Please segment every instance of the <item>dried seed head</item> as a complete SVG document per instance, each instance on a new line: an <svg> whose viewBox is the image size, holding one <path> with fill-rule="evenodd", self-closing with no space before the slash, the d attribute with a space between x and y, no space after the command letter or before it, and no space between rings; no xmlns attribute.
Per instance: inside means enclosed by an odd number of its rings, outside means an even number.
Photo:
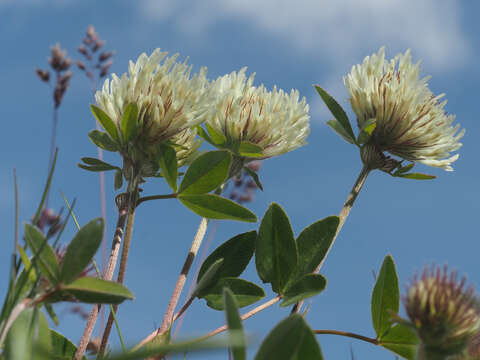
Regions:
<svg viewBox="0 0 480 360"><path fill-rule="evenodd" d="M112 57L115 53L115 51L110 51L108 52L102 52L99 56L98 60L101 62L105 61Z"/></svg>
<svg viewBox="0 0 480 360"><path fill-rule="evenodd" d="M35 71L38 77L44 82L49 82L50 76L50 72L48 70L44 70L36 68Z"/></svg>
<svg viewBox="0 0 480 360"><path fill-rule="evenodd" d="M79 69L83 71L87 70L86 69L85 64L81 61L76 61L76 64Z"/></svg>
<svg viewBox="0 0 480 360"><path fill-rule="evenodd" d="M56 71L63 71L68 70L71 64L71 60L67 57L67 53L66 50L62 50L59 44L57 43L56 45L51 47L51 57L48 58L48 61L51 67Z"/></svg>
<svg viewBox="0 0 480 360"><path fill-rule="evenodd" d="M426 353L437 354L443 354L447 356L459 354L466 348L470 339L480 328L480 307L472 287L465 288L466 278L458 280L456 272L449 272L446 265L443 270L439 267L424 270L421 277L415 276L404 299L404 304L409 318L423 345L423 349Z"/></svg>

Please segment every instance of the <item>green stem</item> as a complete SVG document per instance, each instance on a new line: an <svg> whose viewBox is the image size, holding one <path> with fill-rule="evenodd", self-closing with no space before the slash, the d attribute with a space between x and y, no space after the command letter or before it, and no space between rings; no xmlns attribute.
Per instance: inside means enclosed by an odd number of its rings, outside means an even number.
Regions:
<svg viewBox="0 0 480 360"><path fill-rule="evenodd" d="M117 279L118 283L122 284L124 280L132 235L135 215L135 210L138 203L137 199L138 191L138 186L137 179L133 178L129 183L127 187L129 199L128 200L128 215L124 240ZM114 305L113 309L110 313L103 335L101 345L96 359L101 359L103 356L107 345L114 319L114 313L116 314L119 305Z"/></svg>
<svg viewBox="0 0 480 360"><path fill-rule="evenodd" d="M332 248L352 208L356 199L364 184L368 176L372 169L366 164L364 164L359 175L342 208L339 215L339 224L337 230L333 239L325 255L322 260L316 268L315 273L319 272ZM291 313L295 313L299 311L303 303L303 300L293 306Z"/></svg>
<svg viewBox="0 0 480 360"><path fill-rule="evenodd" d="M379 345L379 341L377 339L368 337L354 333L342 331L332 330L314 330L312 331L316 334L322 334L335 335L353 338L367 342L368 342L375 345Z"/></svg>
<svg viewBox="0 0 480 360"><path fill-rule="evenodd" d="M155 195L142 197L138 199L137 203L137 207L142 203L146 201L162 199L167 199L176 198L178 194L170 194L166 195Z"/></svg>

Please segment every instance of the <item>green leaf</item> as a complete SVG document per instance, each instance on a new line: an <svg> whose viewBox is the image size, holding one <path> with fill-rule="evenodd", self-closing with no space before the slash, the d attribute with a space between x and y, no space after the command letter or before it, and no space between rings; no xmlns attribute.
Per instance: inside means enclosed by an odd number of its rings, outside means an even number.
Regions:
<svg viewBox="0 0 480 360"><path fill-rule="evenodd" d="M60 281L66 284L70 283L74 280L87 268L98 249L101 243L103 237L104 223L103 218L97 218L84 225L76 234L68 246L64 255L60 272Z"/></svg>
<svg viewBox="0 0 480 360"><path fill-rule="evenodd" d="M109 164L101 160L95 158L85 157L84 157L80 159L86 164L91 167L95 168L96 169L92 171L100 171L117 170L115 169L121 170L119 167ZM79 164L80 167L85 168L87 167L83 164Z"/></svg>
<svg viewBox="0 0 480 360"><path fill-rule="evenodd" d="M101 109L94 105L90 105L91 110L93 114L96 119L102 126L114 141L119 142L120 142L116 125L114 121Z"/></svg>
<svg viewBox="0 0 480 360"><path fill-rule="evenodd" d="M46 184L43 191L41 200L38 206L34 218L33 216L32 224L37 224L37 223L40 218L47 195L49 191L54 171L55 170L58 153L58 147L55 152L55 153L51 167L49 171L49 172Z"/></svg>
<svg viewBox="0 0 480 360"><path fill-rule="evenodd" d="M262 147L250 142L246 141L242 141L239 146L238 152L240 156L252 158L258 157L262 157L264 156L263 149Z"/></svg>
<svg viewBox="0 0 480 360"><path fill-rule="evenodd" d="M207 289L213 286L217 283L219 278L217 274L224 261L223 259L218 259L206 270L204 275L197 281L197 285L192 293L191 297L195 297L200 296Z"/></svg>
<svg viewBox="0 0 480 360"><path fill-rule="evenodd" d="M325 289L327 281L322 275L314 274L306 274L291 285L287 288L284 294L282 303L280 305L281 307L285 307L298 302L304 299L317 295Z"/></svg>
<svg viewBox="0 0 480 360"><path fill-rule="evenodd" d="M137 128L138 108L135 103L129 103L124 111L121 121L121 129L124 141L125 142L129 141L136 136Z"/></svg>
<svg viewBox="0 0 480 360"><path fill-rule="evenodd" d="M53 359L58 360L73 359L73 358L77 349L77 347L72 343L73 342L61 334L54 330L50 330L52 345L52 355L51 353ZM85 359L85 357L82 358Z"/></svg>
<svg viewBox="0 0 480 360"><path fill-rule="evenodd" d="M100 304L106 303L107 304L118 304L128 299L134 299L134 295L124 286L116 282L90 277L81 277L69 284L61 287L63 291L74 296L81 302Z"/></svg>
<svg viewBox="0 0 480 360"><path fill-rule="evenodd" d="M255 250L256 231L245 232L230 239L221 245L208 256L203 263L199 271L197 282L201 279L209 267L219 259L224 259L222 266L218 269L218 277L237 277L244 271L251 259Z"/></svg>
<svg viewBox="0 0 480 360"><path fill-rule="evenodd" d="M52 305L49 303L46 302L42 305L44 305L46 311L50 318L55 324L57 326L59 325L59 321L57 316L54 310Z"/></svg>
<svg viewBox="0 0 480 360"><path fill-rule="evenodd" d="M121 170L117 170L115 171L114 182L114 186L115 190L120 190L123 185L123 175Z"/></svg>
<svg viewBox="0 0 480 360"><path fill-rule="evenodd" d="M220 146L224 145L227 141L225 135L219 132L208 124L209 123L205 123L205 127L206 127L211 140L215 146Z"/></svg>
<svg viewBox="0 0 480 360"><path fill-rule="evenodd" d="M158 148L158 163L162 171L162 175L165 179L170 187L175 193L177 190L178 164L175 149L168 145L164 144L160 144Z"/></svg>
<svg viewBox="0 0 480 360"><path fill-rule="evenodd" d="M370 139L371 135L376 127L376 118L371 118L364 123L362 128L360 130L357 141L360 144L365 144Z"/></svg>
<svg viewBox="0 0 480 360"><path fill-rule="evenodd" d="M258 274L264 283L271 283L273 291L282 294L290 278L294 276L297 264L298 253L296 244L288 217L282 208L277 203L272 203L263 218L259 230L256 246L256 257L255 261Z"/></svg>
<svg viewBox="0 0 480 360"><path fill-rule="evenodd" d="M179 193L185 195L204 194L216 189L226 181L232 159L231 154L227 151L212 151L201 155L193 161L187 170L179 188Z"/></svg>
<svg viewBox="0 0 480 360"><path fill-rule="evenodd" d="M246 342L243 330L242 322L234 296L232 292L228 288L224 288L223 293L223 301L225 310L226 318L226 322L230 333L233 330L238 338L239 335L243 335L243 344L236 346L232 346L231 349L233 357L233 360L246 360Z"/></svg>
<svg viewBox="0 0 480 360"><path fill-rule="evenodd" d="M214 287L209 287L202 293L200 297L205 299L209 307L216 310L224 310L223 297L223 288L229 288L233 293L238 306L239 308L244 307L254 303L265 297L265 293L263 289L257 285L243 279L231 277L233 278L222 278L216 283Z"/></svg>
<svg viewBox="0 0 480 360"><path fill-rule="evenodd" d="M5 345L3 355L5 355L5 359L12 360L20 360L31 359L33 354L33 340L35 327L34 324L34 308L28 308L22 312L13 323L7 334L5 341Z"/></svg>
<svg viewBox="0 0 480 360"><path fill-rule="evenodd" d="M209 143L214 146L216 146L215 142L211 139L207 132L200 126L202 125L199 125L195 127L196 130L198 135L202 138Z"/></svg>
<svg viewBox="0 0 480 360"><path fill-rule="evenodd" d="M414 360L416 354L419 341L417 337L413 331L407 327L401 324L397 324L390 329L382 338L380 342L380 345L389 350L401 356L406 359L410 360Z"/></svg>
<svg viewBox="0 0 480 360"><path fill-rule="evenodd" d="M243 170L249 174L247 175L250 175L259 189L263 191L263 187L259 179L259 178L258 174L247 166L243 167Z"/></svg>
<svg viewBox="0 0 480 360"><path fill-rule="evenodd" d="M257 222L257 217L250 210L228 199L213 194L193 195L186 195L180 194L178 198L185 206L200 216L211 219L228 219L249 222Z"/></svg>
<svg viewBox="0 0 480 360"><path fill-rule="evenodd" d="M34 347L35 360L51 360L52 345L50 331L48 326L48 322L46 318L40 310L38 313L38 325Z"/></svg>
<svg viewBox="0 0 480 360"><path fill-rule="evenodd" d="M343 108L339 105L335 99L318 85L314 85L316 90L331 112L336 119L344 129L348 135L348 136L355 144L355 136L352 129L350 122Z"/></svg>
<svg viewBox="0 0 480 360"><path fill-rule="evenodd" d="M313 273L325 256L332 242L337 230L339 222L339 218L336 216L331 216L318 221L305 228L300 234L297 239L298 254L297 277L300 277L305 274Z"/></svg>
<svg viewBox="0 0 480 360"><path fill-rule="evenodd" d="M327 125L328 125L341 137L347 142L355 145L356 144L355 139L352 139L348 133L343 127L338 120L334 119L332 119L327 121Z"/></svg>
<svg viewBox="0 0 480 360"><path fill-rule="evenodd" d="M306 323L302 316L298 314L293 314L276 325L272 331L267 336L262 343L259 350L255 356L255 360L300 360L304 359L313 360L324 360L320 348L312 331Z"/></svg>
<svg viewBox="0 0 480 360"><path fill-rule="evenodd" d="M378 338L382 338L385 333L392 327L391 313L398 313L399 307L399 297L398 278L396 273L394 261L390 255L387 255L384 260L378 276L372 293L371 302L372 323Z"/></svg>
<svg viewBox="0 0 480 360"><path fill-rule="evenodd" d="M400 166L400 168L396 171L395 171L393 175L396 176L400 174L406 173L407 172L413 168L415 164L414 162L411 163L405 166Z"/></svg>
<svg viewBox="0 0 480 360"><path fill-rule="evenodd" d="M25 238L33 253L35 257L38 257L39 263L39 267L41 271L53 284L57 284L59 273L59 266L56 255L54 251L47 242L47 240L41 232L35 227L31 225L26 223L24 227Z"/></svg>
<svg viewBox="0 0 480 360"><path fill-rule="evenodd" d="M112 140L110 136L109 137L107 133L102 132L98 130L92 130L88 135L91 141L97 146L107 151L116 152L120 150L120 148L116 142Z"/></svg>
<svg viewBox="0 0 480 360"><path fill-rule="evenodd" d="M406 174L399 174L394 176L399 177L410 179L419 180L429 180L434 179L437 177L433 175L431 175L420 173L408 173Z"/></svg>

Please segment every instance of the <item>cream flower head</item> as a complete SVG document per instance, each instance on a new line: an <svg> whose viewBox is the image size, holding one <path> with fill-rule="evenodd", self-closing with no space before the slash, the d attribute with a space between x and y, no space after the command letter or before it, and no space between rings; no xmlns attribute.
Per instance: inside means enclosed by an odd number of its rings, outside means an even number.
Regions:
<svg viewBox="0 0 480 360"><path fill-rule="evenodd" d="M304 97L300 101L298 90L293 90L288 94L274 87L273 91L267 91L263 84L258 87L253 86L254 73L247 79L245 73L246 67L239 71L220 77L210 85L210 93L213 103L212 110L207 114L206 125L225 138L225 143L223 147L235 151L242 143L251 144L262 149L260 158L267 158L288 152L306 144L305 140L309 133L309 107Z"/></svg>
<svg viewBox="0 0 480 360"><path fill-rule="evenodd" d="M178 53L168 58L166 53L156 49L151 55L141 54L135 64L130 60L128 72L119 77L113 74L111 81L106 80L101 91L97 91L95 96L98 106L115 122L119 135L121 132L120 125L122 117L128 104L133 103L137 105L138 109L137 130L133 145L144 150L151 146L162 142L171 141L178 134L197 125L202 122L202 115L208 105L205 101L204 95L208 82L206 78L206 68L202 68L198 74L190 77L191 67L184 63L176 63ZM183 143L184 148L189 144Z"/></svg>
<svg viewBox="0 0 480 360"><path fill-rule="evenodd" d="M459 140L464 134L464 130L458 131L461 125L451 126L456 116L447 114L444 109L446 101L441 101L444 94L436 96L429 90L427 81L430 77L419 79L419 73L420 69L419 64L412 64L410 50L396 56L389 63L385 58L385 50L383 46L377 53L366 57L361 65L354 65L350 73L343 80L350 95L350 103L357 117L358 128L362 129L374 122L375 126L368 143L374 144L380 151L386 151L407 160L445 169L449 172L453 170L450 165L458 158L458 154L450 156L451 152L455 151L461 147Z"/></svg>

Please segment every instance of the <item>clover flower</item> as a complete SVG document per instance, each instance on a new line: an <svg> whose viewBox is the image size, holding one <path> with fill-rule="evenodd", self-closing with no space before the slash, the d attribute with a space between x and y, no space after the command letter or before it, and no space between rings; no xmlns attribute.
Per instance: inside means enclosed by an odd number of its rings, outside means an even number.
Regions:
<svg viewBox="0 0 480 360"><path fill-rule="evenodd" d="M412 64L410 50L396 56L389 63L385 58L385 50L383 46L377 53L366 57L361 65L354 65L350 73L343 79L350 96L350 103L357 117L358 128L363 129L370 124L375 123L369 142L375 145L380 152L386 151L407 160L445 169L449 172L453 170L450 165L458 158L458 154L450 156L451 152L458 150L462 144L458 141L464 134L464 130L459 131L460 125L452 126L455 116L447 114L444 109L446 102L441 100L445 94L435 96L428 88L428 77L420 79L419 74L420 69L419 64Z"/></svg>
<svg viewBox="0 0 480 360"><path fill-rule="evenodd" d="M465 277L458 281L456 272L449 272L445 266L443 270L439 268L425 269L421 277L415 277L404 299L405 308L408 316L422 343L423 349L426 353L448 356L461 353L467 346L471 338L480 328L480 309L477 297L475 296L472 288L465 288Z"/></svg>
<svg viewBox="0 0 480 360"><path fill-rule="evenodd" d="M267 91L263 84L258 87L253 86L254 73L247 79L245 73L246 67L239 71L220 77L210 85L210 94L213 99L214 105L208 114L206 122L208 126L225 139L223 144L216 144L220 147L228 148L242 157L251 160L248 152L255 153L254 148L258 149L258 153L251 158L267 158L288 152L306 144L305 140L309 133L309 107L304 97L300 101L298 90L293 90L288 94L274 87L273 91Z"/></svg>
<svg viewBox="0 0 480 360"><path fill-rule="evenodd" d="M184 150L190 147L198 148L198 144L194 139L194 134L187 130L202 122L202 116L208 105L205 99L204 95L208 82L206 78L206 68L202 68L198 74L190 76L192 67L187 65L186 61L182 63L175 62L179 54L168 57L166 52L156 49L151 55L141 54L135 64L130 60L128 72L119 77L112 73L112 80L106 80L101 91L97 91L95 96L98 106L115 122L120 139L122 117L128 105L132 103L138 107L138 117L136 122L135 137L131 141L137 155L141 153L148 154L155 145L169 142ZM123 156L127 153L124 143L121 151ZM186 155L185 150L181 157ZM181 144L174 143L179 140Z"/></svg>

